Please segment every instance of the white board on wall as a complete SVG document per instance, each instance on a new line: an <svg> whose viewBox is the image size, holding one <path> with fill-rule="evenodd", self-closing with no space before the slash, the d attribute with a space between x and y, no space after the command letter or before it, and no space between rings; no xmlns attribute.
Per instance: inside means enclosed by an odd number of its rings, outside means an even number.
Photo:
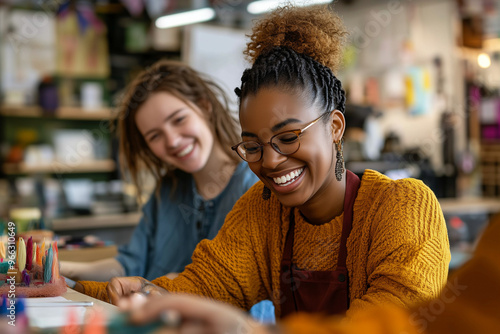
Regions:
<svg viewBox="0 0 500 334"><path fill-rule="evenodd" d="M53 13L16 9L9 11L4 8L0 8L0 67L2 91L5 104L34 104L36 99L36 89L41 78L45 75L52 75L56 67L56 20Z"/></svg>
<svg viewBox="0 0 500 334"><path fill-rule="evenodd" d="M198 71L207 75L223 88L230 100L230 108L233 112L237 110L237 98L234 92L234 88L239 87L241 82L241 76L243 71L250 66L245 60L243 54L247 42L246 31L208 25L201 24L188 27L185 32L184 38L185 42L183 46L183 61Z"/></svg>

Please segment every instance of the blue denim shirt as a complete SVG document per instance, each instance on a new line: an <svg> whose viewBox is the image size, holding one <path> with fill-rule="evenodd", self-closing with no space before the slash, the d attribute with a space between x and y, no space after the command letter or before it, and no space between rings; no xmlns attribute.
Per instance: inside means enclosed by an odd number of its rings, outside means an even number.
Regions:
<svg viewBox="0 0 500 334"><path fill-rule="evenodd" d="M143 207L143 217L134 232L129 243L119 248L119 253L116 258L122 265L127 276L140 276L150 280L154 279L172 272L182 272L186 265L190 264L192 254L198 243L203 239L213 239L223 224L226 216L236 202L258 179L245 162L241 162L237 167L225 189L216 198L209 200L204 200L198 192L193 177L189 174L176 170L177 181L174 187L171 180L166 179L161 185L159 197L154 193ZM262 321L270 321L270 317L274 318L274 310L268 303L258 303L250 312ZM213 179L215 183L220 175L214 174ZM210 183L205 186L210 188Z"/></svg>

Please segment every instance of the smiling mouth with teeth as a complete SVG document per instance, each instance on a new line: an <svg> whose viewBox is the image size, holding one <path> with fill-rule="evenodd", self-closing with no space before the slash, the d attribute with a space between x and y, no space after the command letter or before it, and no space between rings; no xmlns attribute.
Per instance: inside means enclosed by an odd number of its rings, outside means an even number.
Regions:
<svg viewBox="0 0 500 334"><path fill-rule="evenodd" d="M177 154L177 156L182 158L183 157L189 154L193 150L194 146L195 145L191 144L187 146L187 147Z"/></svg>
<svg viewBox="0 0 500 334"><path fill-rule="evenodd" d="M295 181L296 178L303 172L304 168L302 168L304 167L297 169L287 174L280 177L277 177L273 178L274 183L280 186L286 186L290 184Z"/></svg>

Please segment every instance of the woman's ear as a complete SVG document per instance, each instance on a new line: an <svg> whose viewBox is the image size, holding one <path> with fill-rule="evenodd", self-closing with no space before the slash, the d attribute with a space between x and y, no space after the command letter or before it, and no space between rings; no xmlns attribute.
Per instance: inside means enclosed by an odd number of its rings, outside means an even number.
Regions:
<svg viewBox="0 0 500 334"><path fill-rule="evenodd" d="M330 121L332 132L332 136L334 141L336 142L340 140L343 136L345 129L345 118L343 114L343 113L338 110L333 110L331 113L330 117Z"/></svg>

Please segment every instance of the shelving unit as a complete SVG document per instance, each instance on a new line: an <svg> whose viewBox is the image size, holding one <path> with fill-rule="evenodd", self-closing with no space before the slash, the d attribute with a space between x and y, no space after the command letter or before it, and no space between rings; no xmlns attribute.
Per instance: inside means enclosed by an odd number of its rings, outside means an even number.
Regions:
<svg viewBox="0 0 500 334"><path fill-rule="evenodd" d="M110 120L113 116L112 108L89 109L85 109L78 107L59 107L54 114L45 114L41 108L37 106L0 106L0 116L13 117L46 118L77 120Z"/></svg>
<svg viewBox="0 0 500 334"><path fill-rule="evenodd" d="M102 87L100 99L104 105L113 105L112 97L123 89L135 74L161 58L180 59L180 49L171 51L155 50L152 46L145 50L129 51L127 40L130 31L136 27L137 22L143 22L146 27L151 24L151 19L146 15L139 17L132 17L121 3L111 4L96 4L95 10L106 29L105 40L93 35L93 41L99 42L85 48L88 52L79 52L74 61L74 65L63 66L57 61L61 47L58 42L52 44L37 38L32 39L34 51L39 47L56 48L55 57L56 71L42 74L50 75L57 89L58 101L62 106L52 112L47 112L37 105L10 105L0 104L0 142L4 151L0 160L0 182L14 186L8 188L5 198L17 205L22 201L26 201L27 205L44 204L38 191L40 186L61 198L65 195L65 184L82 180L94 182L101 191L106 183L109 187L120 178L116 158L117 142L113 132L109 125L116 115L112 107L89 109L68 106L79 101L88 100L83 93L83 84L90 83L98 84ZM63 200L58 201L57 214L74 215L74 217L54 220L53 229L79 237L89 233L98 232L103 240L127 241L134 227L140 220L139 213L83 216L75 216L89 212L85 208L75 207ZM89 134L87 143L93 146L94 154L79 156L69 153L66 160L76 160L66 162L61 143L65 144L61 136L56 136L63 131ZM34 99L38 91L36 86L34 91L19 101L36 104ZM85 58L92 60L92 67L97 69L107 67L107 71L87 71ZM32 73L32 67L28 62L22 62L23 73ZM37 186L36 191L18 192L17 187L30 188L33 184ZM10 204L0 205L0 214L9 209ZM106 198L101 194L101 205L107 208ZM72 41L85 42L81 40L82 34L77 34ZM29 161L47 161L43 166ZM78 149L72 142L69 151ZM50 162L53 156L62 161ZM11 15L10 9L0 14ZM40 10L35 6L31 6L28 10ZM132 205L126 206L125 210L133 210ZM106 48L101 52L100 46L105 44ZM115 188L112 195L118 195ZM53 38L58 38L58 30ZM102 249L96 252L102 254ZM36 31L43 32L44 28Z"/></svg>
<svg viewBox="0 0 500 334"><path fill-rule="evenodd" d="M73 217L54 219L52 221L51 228L57 235L65 235L80 238L90 234L102 240L107 240L113 242L118 246L127 243L131 236L136 226L140 221L142 214L141 212L130 212L126 213L99 215L77 216ZM94 249L76 250L69 251L63 257L77 258L91 260L95 260L106 257L112 257L116 255L116 247L102 247Z"/></svg>
<svg viewBox="0 0 500 334"><path fill-rule="evenodd" d="M116 169L116 165L114 161L112 159L88 161L71 166L69 166L61 162L56 162L46 165L31 166L24 163L6 163L2 165L3 172L7 175L30 174L51 173L49 174L66 173L99 173L112 172Z"/></svg>
<svg viewBox="0 0 500 334"><path fill-rule="evenodd" d="M496 197L500 196L500 142L483 142L481 146L481 158L482 180L483 192L484 196L492 197Z"/></svg>
<svg viewBox="0 0 500 334"><path fill-rule="evenodd" d="M139 222L142 214L138 212L133 212L131 213L103 215L98 215L75 217L55 219L52 222L52 230L56 232L62 231L89 229L98 229L118 227L131 227L136 226Z"/></svg>
<svg viewBox="0 0 500 334"><path fill-rule="evenodd" d="M111 120L113 116L113 112L111 108L85 109L78 107L60 107L52 114L47 114L38 106L8 106L4 105L0 107L0 116L8 118L34 118L42 120L40 121L60 120L76 121L80 120L85 121L107 121ZM19 163L5 163L1 165L1 169L5 175L21 175L25 174L29 175L36 174L54 174L63 173L67 174L86 173L106 173L116 171L116 163L111 159L102 159L104 160L87 161L70 165L63 162L55 161L49 164L41 165L28 165L23 162Z"/></svg>
<svg viewBox="0 0 500 334"><path fill-rule="evenodd" d="M500 212L500 198L443 198L438 200L442 210L444 214L470 214L483 213L494 214Z"/></svg>

